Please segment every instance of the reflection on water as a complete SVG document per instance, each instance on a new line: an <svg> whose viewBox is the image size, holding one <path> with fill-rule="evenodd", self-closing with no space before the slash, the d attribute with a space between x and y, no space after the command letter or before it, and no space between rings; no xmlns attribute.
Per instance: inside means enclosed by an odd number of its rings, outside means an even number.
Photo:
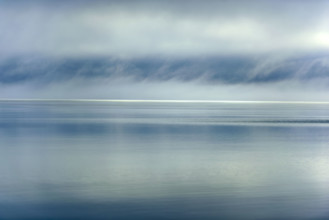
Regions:
<svg viewBox="0 0 329 220"><path fill-rule="evenodd" d="M149 103L30 101L2 101L0 105L0 219L218 219L329 219L329 105L287 104L187 103Z"/></svg>

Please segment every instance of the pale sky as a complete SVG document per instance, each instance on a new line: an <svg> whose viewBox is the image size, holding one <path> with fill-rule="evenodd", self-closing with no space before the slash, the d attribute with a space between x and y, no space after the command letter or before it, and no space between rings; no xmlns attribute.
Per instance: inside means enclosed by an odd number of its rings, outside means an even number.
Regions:
<svg viewBox="0 0 329 220"><path fill-rule="evenodd" d="M156 55L185 56L239 54L279 52L293 52L321 50L329 50L329 1L321 1L291 0L287 1L273 0L229 1L188 1L178 0L149 1L139 0L129 1L125 0L121 1L18 1L0 1L0 38L1 54L40 53L62 55L101 55L124 56Z"/></svg>

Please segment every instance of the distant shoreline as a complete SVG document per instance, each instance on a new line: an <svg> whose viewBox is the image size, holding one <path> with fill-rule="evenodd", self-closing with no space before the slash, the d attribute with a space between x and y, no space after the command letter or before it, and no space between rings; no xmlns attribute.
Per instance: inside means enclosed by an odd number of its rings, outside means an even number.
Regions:
<svg viewBox="0 0 329 220"><path fill-rule="evenodd" d="M140 99L0 99L0 102L11 101L33 101L44 102L48 101L59 102L121 102L148 103L218 103L239 104L329 104L329 102L315 101L250 101L228 100L158 100L144 99L146 100Z"/></svg>

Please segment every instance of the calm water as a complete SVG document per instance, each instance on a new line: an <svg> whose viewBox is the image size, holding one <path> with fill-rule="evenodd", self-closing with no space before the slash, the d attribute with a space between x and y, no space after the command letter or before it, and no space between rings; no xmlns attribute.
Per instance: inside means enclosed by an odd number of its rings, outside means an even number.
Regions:
<svg viewBox="0 0 329 220"><path fill-rule="evenodd" d="M329 104L259 104L217 103L149 103L117 102L1 101L0 106L0 219L54 219L219 219L329 219Z"/></svg>

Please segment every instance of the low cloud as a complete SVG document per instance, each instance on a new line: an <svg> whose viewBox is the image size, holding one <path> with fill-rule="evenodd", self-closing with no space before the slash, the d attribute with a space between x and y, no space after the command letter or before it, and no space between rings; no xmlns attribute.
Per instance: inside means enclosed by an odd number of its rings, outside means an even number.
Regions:
<svg viewBox="0 0 329 220"><path fill-rule="evenodd" d="M313 80L305 82L290 80L268 84L226 84L222 83L212 84L208 84L195 80L187 82L174 80L162 81L138 81L127 79L110 79L112 80L97 79L89 81L78 79L73 79L62 82L54 82L45 86L37 85L30 83L23 83L12 85L2 85L0 88L0 98L3 99L96 99L121 99L172 100L225 100L248 101L329 101L327 93L328 90L329 80Z"/></svg>

